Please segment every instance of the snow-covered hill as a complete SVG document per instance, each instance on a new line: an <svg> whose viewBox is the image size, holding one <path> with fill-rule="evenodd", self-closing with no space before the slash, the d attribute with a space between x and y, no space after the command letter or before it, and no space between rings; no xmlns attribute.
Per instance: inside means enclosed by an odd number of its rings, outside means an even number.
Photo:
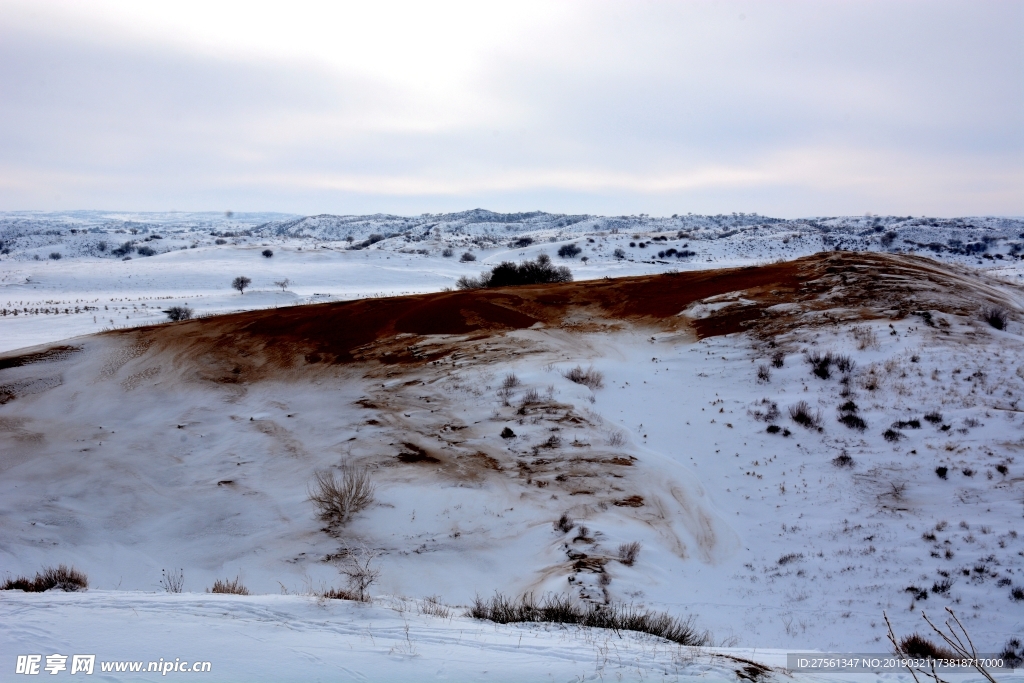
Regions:
<svg viewBox="0 0 1024 683"><path fill-rule="evenodd" d="M983 650L997 650L1024 627L1024 540L1019 531L1023 482L1024 300L1020 286L921 257L835 252L756 267L494 290L476 290L264 310L89 336L0 358L0 568L18 575L63 562L81 568L99 590L161 591L162 571L183 570L186 591L201 592L218 579L238 577L255 593L310 593L344 584L336 566L369 550L382 573L373 593L466 606L475 595L567 593L583 601L632 603L694 619L721 643L750 648L886 652L883 609L901 633L921 629L920 612L954 606ZM345 526L324 527L307 497L314 471L344 464L367 467L377 487L375 502ZM87 615L91 604L48 594L5 604L32 613L37 636L54 643L61 615ZM600 382L572 382L574 367L600 372ZM984 320L986 310L1007 311L1004 330ZM260 598L237 598L240 604L268 610ZM635 563L619 547L640 543Z"/></svg>

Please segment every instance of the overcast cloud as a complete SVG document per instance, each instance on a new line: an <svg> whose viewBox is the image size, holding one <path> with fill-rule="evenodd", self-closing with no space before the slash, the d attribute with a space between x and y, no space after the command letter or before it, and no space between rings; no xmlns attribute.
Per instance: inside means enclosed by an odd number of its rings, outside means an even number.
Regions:
<svg viewBox="0 0 1024 683"><path fill-rule="evenodd" d="M601 213L757 212L785 217L873 213L908 215L1024 214L1024 2L789 2L371 3L65 2L0 0L0 209L271 210L301 213L417 213L476 208Z"/></svg>

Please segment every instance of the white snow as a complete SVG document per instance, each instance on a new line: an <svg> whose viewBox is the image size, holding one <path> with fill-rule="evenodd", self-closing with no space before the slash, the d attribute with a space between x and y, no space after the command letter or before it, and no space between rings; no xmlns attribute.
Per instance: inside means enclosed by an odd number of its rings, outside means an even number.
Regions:
<svg viewBox="0 0 1024 683"><path fill-rule="evenodd" d="M730 678L737 664L644 636L535 625L497 626L461 616L474 595L560 592L638 604L696 618L730 653L781 666L788 651L886 652L883 609L901 634L922 630L921 614L952 605L985 651L1024 631L1024 607L1009 592L1024 585L1024 416L1024 328L1018 318L1002 333L966 316L936 315L941 330L914 316L870 325L879 343L859 346L852 323L805 328L776 340L786 359L766 383L756 377L773 352L743 334L704 340L638 330L582 335L536 328L465 343L465 352L397 376L343 368L239 387L193 381L185 364L122 346L118 339L86 337L67 359L3 370L0 383L18 388L19 397L0 407L0 570L19 576L63 561L87 572L91 590L81 594L0 592L4 668L12 653L94 652L103 660L197 659L214 661L213 680L521 680ZM101 311L1 317L1 350L54 341L108 327L159 322L165 305L185 303L205 313L342 298L438 290L501 259L531 257L558 244L477 247L478 261L464 264L434 252L455 238L430 243L431 255L405 253L387 240L357 251L307 238L273 236L119 261L96 257L0 260L0 299L28 307L97 306ZM540 229L563 233L597 224L593 264L572 267L577 279L759 262L771 259L771 238L747 250L735 238L699 242L711 263L619 261L610 252L633 234L610 234L604 218ZM306 496L312 471L344 461L368 463L378 484L377 501L338 536L324 533ZM344 584L331 558L362 546L382 551L373 606L309 597L321 588ZM841 396L840 372L826 381L811 374L804 351L831 351L852 357L851 396ZM802 399L823 415L823 431L808 430L789 419L788 409ZM560 374L579 363L604 373L604 388L591 391ZM248 597L205 594L214 580L237 577L255 593ZM441 464L404 464L394 460L408 441L431 451ZM869 428L862 433L838 423L839 405L853 399ZM433 595L454 606L449 620L420 614L417 600ZM184 594L160 594L161 569L184 571ZM641 541L641 558L631 567L617 561L618 545ZM495 392L510 371L521 380L507 406ZM225 285L239 273L254 278L253 289L240 296ZM709 298L684 313L700 319L725 305ZM882 433L898 420L919 422L890 443ZM773 401L781 414L770 421L791 433L769 434L762 418ZM519 415L518 402L534 388L543 406ZM339 243L345 230L325 218L291 224L333 229ZM577 521L569 535L552 527L564 511ZM284 276L296 282L283 293L271 284ZM842 452L854 459L850 469L832 463ZM503 425L516 431L513 440L498 437ZM574 565L581 554L601 568Z"/></svg>

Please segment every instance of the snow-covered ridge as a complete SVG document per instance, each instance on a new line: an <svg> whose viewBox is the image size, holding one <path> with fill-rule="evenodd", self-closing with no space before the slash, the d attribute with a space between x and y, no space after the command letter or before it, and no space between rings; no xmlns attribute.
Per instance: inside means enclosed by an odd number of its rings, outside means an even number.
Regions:
<svg viewBox="0 0 1024 683"><path fill-rule="evenodd" d="M285 243L344 248L368 248L427 255L438 253L448 247L490 249L527 237L537 242L557 242L599 236L609 248L597 251L591 258L614 257L613 251L629 241L667 235L674 239L726 242L707 249L709 256L731 251L771 258L773 243L793 244L792 255L830 249L875 250L908 253L922 251L944 258L967 260L1021 258L1024 219L985 217L947 218L875 216L780 219L755 214L647 216L602 216L549 214L542 211L506 214L477 209L463 212L406 217L382 214L363 216L316 215L303 217L268 214L79 212L45 213L23 212L0 213L0 255L15 260L49 258L52 253L64 258L126 258L143 246L145 256L176 250L228 244ZM630 257L651 258L663 245L653 244L647 252L630 252Z"/></svg>

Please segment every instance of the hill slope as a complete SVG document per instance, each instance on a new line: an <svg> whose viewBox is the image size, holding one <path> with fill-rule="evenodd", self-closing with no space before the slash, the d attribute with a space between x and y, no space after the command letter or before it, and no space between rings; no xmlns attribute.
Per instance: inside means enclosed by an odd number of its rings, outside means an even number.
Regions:
<svg viewBox="0 0 1024 683"><path fill-rule="evenodd" d="M253 592L302 591L341 583L334 564L370 548L383 571L374 592L467 603L476 593L566 592L593 601L631 601L698 616L699 623L743 646L880 650L882 608L904 629L918 628L917 609L954 603L990 650L1023 625L1010 591L1024 585L1024 539L1018 537L1024 443L1021 290L958 268L908 256L835 252L765 266L506 289L466 291L264 310L99 334L0 357L0 568L18 575L61 562L76 563L99 589L158 590L162 569L183 568L187 590L201 591L218 578L240 576ZM343 527L325 528L306 497L314 470L344 463L368 467L377 486L376 502ZM980 314L993 306L1009 312L1008 327L997 331ZM601 374L587 386L568 377L577 365ZM622 561L620 544L641 543L635 564ZM574 520L567 532L553 525L565 513Z"/></svg>

